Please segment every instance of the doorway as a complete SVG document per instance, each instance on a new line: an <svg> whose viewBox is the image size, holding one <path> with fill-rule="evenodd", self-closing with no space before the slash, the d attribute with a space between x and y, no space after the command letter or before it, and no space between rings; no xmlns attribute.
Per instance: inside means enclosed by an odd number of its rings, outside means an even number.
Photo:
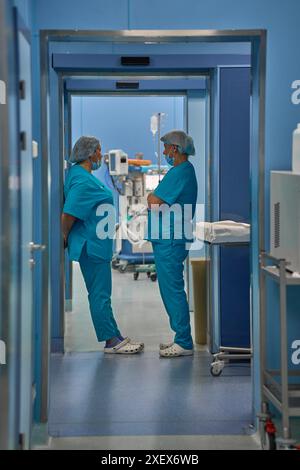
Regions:
<svg viewBox="0 0 300 470"><path fill-rule="evenodd" d="M260 108L264 98L262 93L264 90L264 80L263 76L264 68L264 49L259 47L261 46L260 39L263 39L263 33L254 32L253 39L248 31L248 34L242 33L241 36L246 37L252 41L254 55L252 56L253 72L253 89L254 93L253 106L253 120L254 126L261 129L259 125L263 122L262 108ZM257 256L258 240L261 244L263 240L261 230L259 233L260 227L256 224L254 224L255 231L253 241L254 239L254 245L251 256L252 262L252 279L254 283L252 293L257 295L255 298L255 303L257 308L258 291L258 281L256 266ZM253 153L256 158L253 162L253 166L254 172L258 180L259 172L255 173L255 172L258 168L258 162L261 168L263 160L263 146L259 148L258 144L263 142L263 133L254 132L252 136ZM259 208L261 215L263 212L263 206L260 204L263 199L263 186L260 186L260 195L258 200L258 194L252 193L252 204L254 201L252 216L252 222L257 214ZM258 321L258 317L253 320ZM228 35L226 35L228 40ZM259 79L260 76L261 82Z"/></svg>

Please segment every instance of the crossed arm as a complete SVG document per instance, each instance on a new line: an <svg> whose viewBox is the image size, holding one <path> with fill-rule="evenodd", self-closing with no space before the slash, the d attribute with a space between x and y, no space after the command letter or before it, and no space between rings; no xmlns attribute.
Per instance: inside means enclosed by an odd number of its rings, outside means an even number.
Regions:
<svg viewBox="0 0 300 470"><path fill-rule="evenodd" d="M153 194L155 193L149 193L148 197L147 198L148 207L149 209L153 208L150 206L154 205L156 207L166 203L164 201L155 195Z"/></svg>

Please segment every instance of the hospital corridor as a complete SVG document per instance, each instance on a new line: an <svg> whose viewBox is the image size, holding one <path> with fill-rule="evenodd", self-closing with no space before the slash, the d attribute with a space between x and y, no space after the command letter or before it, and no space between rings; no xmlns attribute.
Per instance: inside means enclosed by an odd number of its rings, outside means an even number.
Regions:
<svg viewBox="0 0 300 470"><path fill-rule="evenodd" d="M211 358L204 347L198 346L193 358L187 357L172 363L159 358L157 350L159 342L170 340L168 322L164 316L157 284L149 282L146 277L140 279L132 292L132 275L115 272L116 280L113 298L117 318L123 330L130 330L134 336L145 342L145 350L141 356L105 357L97 343L89 317L87 302L80 300L85 287L82 283L79 273L75 288L78 293L78 312L75 308L66 324L66 355L57 355L53 361L53 380L50 406L49 429L52 439L52 448L69 448L73 445L98 449L103 444L109 448L128 448L133 445L139 448L170 448L182 449L193 448L256 449L260 446L251 435L251 385L249 364L241 364L224 371L220 382L216 382L209 372ZM223 442L223 434L231 435ZM86 436L102 436L92 440ZM199 441L194 435L201 436ZM73 437L79 435L85 438Z"/></svg>
<svg viewBox="0 0 300 470"><path fill-rule="evenodd" d="M33 451L32 455L55 455L60 450L87 451L101 464L145 462L150 450L162 464L187 459L199 464L200 451L259 451L300 450L300 225L299 221L300 149L299 2L219 0L209 2L189 0L115 0L0 0L0 451Z"/></svg>

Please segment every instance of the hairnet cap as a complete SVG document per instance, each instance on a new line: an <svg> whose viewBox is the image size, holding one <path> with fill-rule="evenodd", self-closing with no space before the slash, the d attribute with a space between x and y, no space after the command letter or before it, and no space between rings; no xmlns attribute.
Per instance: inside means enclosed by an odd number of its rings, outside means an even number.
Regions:
<svg viewBox="0 0 300 470"><path fill-rule="evenodd" d="M175 145L179 147L179 152L180 152L187 155L195 155L195 149L192 137L191 137L181 130L174 130L167 133L163 136L162 136L160 140L165 144L170 145Z"/></svg>
<svg viewBox="0 0 300 470"><path fill-rule="evenodd" d="M80 162L86 160L95 153L96 149L100 146L100 142L97 138L88 136L81 136L76 142L73 148L71 155L69 159L69 162L74 163Z"/></svg>

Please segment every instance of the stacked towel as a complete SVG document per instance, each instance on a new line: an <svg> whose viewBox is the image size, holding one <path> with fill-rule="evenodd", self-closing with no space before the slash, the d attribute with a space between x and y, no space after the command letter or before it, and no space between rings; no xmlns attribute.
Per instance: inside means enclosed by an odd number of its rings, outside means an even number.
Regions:
<svg viewBox="0 0 300 470"><path fill-rule="evenodd" d="M229 220L220 221L211 223L207 222L200 222L196 223L196 230L195 235L197 239L206 241L210 243L222 243L247 242L250 240L250 224L241 223Z"/></svg>

